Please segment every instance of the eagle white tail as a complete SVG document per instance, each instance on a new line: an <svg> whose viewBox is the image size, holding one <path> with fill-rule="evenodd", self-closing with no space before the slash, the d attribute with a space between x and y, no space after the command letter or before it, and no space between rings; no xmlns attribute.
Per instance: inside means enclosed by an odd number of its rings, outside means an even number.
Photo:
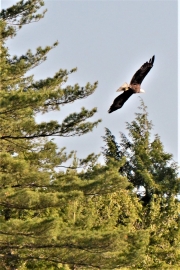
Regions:
<svg viewBox="0 0 180 270"><path fill-rule="evenodd" d="M127 91L129 88L129 84L125 82L117 91L118 92L123 91Z"/></svg>

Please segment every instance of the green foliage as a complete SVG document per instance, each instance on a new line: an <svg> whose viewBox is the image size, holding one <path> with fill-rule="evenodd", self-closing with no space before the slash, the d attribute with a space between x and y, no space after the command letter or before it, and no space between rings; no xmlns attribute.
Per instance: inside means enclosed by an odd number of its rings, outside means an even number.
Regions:
<svg viewBox="0 0 180 270"><path fill-rule="evenodd" d="M70 74L76 71L76 67L69 71L60 69L52 78L48 78L43 80L35 81L33 76L26 76L26 73L46 60L47 53L59 44L56 41L52 46L38 47L34 54L30 49L24 54L20 56L10 56L4 42L7 37L12 37L5 32L11 31L15 35L17 31L17 26L20 28L26 24L43 18L45 12L36 15L36 11L43 5L43 1L32 0L30 1L21 1L7 10L2 10L1 15L2 20L1 59L1 95L0 100L1 132L1 139L14 145L14 140L39 138L51 136L67 136L82 135L92 130L101 121L89 122L85 121L96 113L96 107L89 111L84 108L78 113L74 113L66 117L61 124L56 121L45 122L37 124L34 117L39 113L43 114L53 110L60 110L60 106L74 101L78 99L86 98L94 92L97 87L97 81L93 84L87 83L85 87L80 87L77 83L73 86L63 86L67 81ZM7 130L7 122L10 124Z"/></svg>
<svg viewBox="0 0 180 270"><path fill-rule="evenodd" d="M66 153L65 148L59 149L52 139L48 140L49 136L79 136L93 130L100 120L94 122L86 121L96 113L96 107L89 110L82 108L80 112L75 112L67 116L61 123L54 121L36 123L36 115L58 110L64 105L89 96L97 89L97 81L93 84L87 83L83 88L77 84L64 86L70 74L76 71L76 68L69 71L60 69L53 77L37 81L31 76L26 76L26 72L45 61L47 53L56 46L57 41L51 46L39 47L34 54L29 50L24 55L11 57L5 45L6 39L15 36L17 32L23 25L43 18L45 11L38 15L37 11L44 3L38 0L20 1L10 8L1 12L1 75L0 115L1 119L0 146L0 269L19 269L23 270L32 269L59 269L63 270L78 269L178 269L180 258L179 244L180 240L179 203L176 197L179 191L179 185L180 181L177 176L177 165L171 161L173 156L164 152L160 138L156 135L154 140L150 143L150 133L152 125L147 118L147 110L141 101L141 113L137 114L135 119L131 124L127 123L129 138L121 133L121 142L117 143L111 132L107 129L104 137L105 145L103 152L106 161L104 165L98 163L98 155L92 153L83 159L78 159L76 152ZM72 165L68 166L64 171L60 169L66 161L72 161ZM140 188L144 187L144 193Z"/></svg>
<svg viewBox="0 0 180 270"><path fill-rule="evenodd" d="M11 7L6 9L6 10L3 9L0 14L3 21L7 23L5 28L4 26L2 32L2 36L4 40L6 38L8 37L12 37L16 35L17 29L19 29L24 25L29 23L38 21L42 18L43 18L47 10L45 10L40 14L36 14L37 10L41 8L44 4L44 2L40 0L31 0L27 1L21 0Z"/></svg>
<svg viewBox="0 0 180 270"><path fill-rule="evenodd" d="M140 109L142 112L136 114L135 120L131 123L127 123L127 129L129 132L129 139L121 132L121 142L118 144L115 140L115 138L107 128L104 138L106 145L103 151L107 164L111 158L118 161L124 157L126 161L119 169L120 174L127 177L138 197L142 207L135 225L136 229L139 234L138 238L140 239L142 230L146 231L147 242L142 244L145 249L144 253L146 256L139 264L136 260L134 267L141 267L139 268L170 269L168 265L175 266L177 270L179 266L180 252L179 246L180 238L180 221L179 216L180 206L177 197L180 191L180 180L178 177L178 166L172 159L172 155L164 152L163 146L157 134L152 142L150 140L150 132L152 128L152 124L148 119L148 114L142 99Z"/></svg>

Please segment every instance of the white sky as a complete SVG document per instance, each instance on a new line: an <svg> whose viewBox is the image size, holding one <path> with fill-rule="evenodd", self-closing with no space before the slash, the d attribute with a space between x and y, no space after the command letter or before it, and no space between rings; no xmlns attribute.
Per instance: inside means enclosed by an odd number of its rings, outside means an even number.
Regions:
<svg viewBox="0 0 180 270"><path fill-rule="evenodd" d="M95 93L86 99L74 102L61 108L61 110L38 118L38 121L51 120L62 120L70 113L79 111L84 105L88 110L98 106L98 111L92 120L101 118L102 122L92 132L80 137L66 138L55 138L59 148L66 146L68 151L77 149L77 156L83 158L92 152L99 153L104 145L103 139L105 127L109 128L119 143L119 132L124 132L127 136L126 123L134 120L140 102L138 96L142 97L148 109L149 118L154 124L153 133L159 135L166 151L173 154L174 160L178 161L178 33L178 18L177 1L146 1L84 1L61 1L45 0L45 8L49 9L44 18L37 23L24 26L15 38L7 43L11 54L21 55L29 49L35 50L38 46L52 45L57 39L60 45L49 53L47 61L32 71L36 79L41 79L52 76L61 68L69 70L77 66L78 71L69 77L68 84L78 83L83 87L88 81L92 83L98 81L98 87ZM156 55L154 66L142 83L142 87L147 93L134 95L126 102L122 109L109 114L107 112L117 94L116 89L125 82L129 82L135 72L142 64L150 59L155 54ZM5 8L18 1L11 0L1 0L2 8Z"/></svg>

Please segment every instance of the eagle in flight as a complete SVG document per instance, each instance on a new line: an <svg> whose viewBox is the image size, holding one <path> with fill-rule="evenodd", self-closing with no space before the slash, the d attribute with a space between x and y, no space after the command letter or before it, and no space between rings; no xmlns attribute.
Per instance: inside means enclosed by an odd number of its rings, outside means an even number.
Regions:
<svg viewBox="0 0 180 270"><path fill-rule="evenodd" d="M111 113L116 110L120 109L129 98L132 94L138 93L142 93L146 92L142 89L141 88L141 84L143 80L153 66L154 60L155 60L155 56L153 56L150 60L142 65L139 70L136 71L130 82L130 84L126 83L123 84L117 91L117 92L121 91L125 91L124 92L114 99L113 103L110 107L108 111L110 113Z"/></svg>

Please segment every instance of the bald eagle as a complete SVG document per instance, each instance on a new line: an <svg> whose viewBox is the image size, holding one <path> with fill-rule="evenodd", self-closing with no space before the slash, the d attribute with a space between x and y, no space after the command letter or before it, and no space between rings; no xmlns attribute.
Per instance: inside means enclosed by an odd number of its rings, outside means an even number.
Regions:
<svg viewBox="0 0 180 270"><path fill-rule="evenodd" d="M108 112L111 113L116 110L121 108L124 104L129 98L132 94L138 93L142 93L146 92L142 89L141 88L141 84L143 80L153 66L154 60L155 60L155 56L153 56L149 61L149 62L144 63L136 73L135 73L130 82L130 84L126 83L123 84L117 91L117 92L122 91L124 91L124 93L119 95L120 96L116 97L109 109Z"/></svg>

